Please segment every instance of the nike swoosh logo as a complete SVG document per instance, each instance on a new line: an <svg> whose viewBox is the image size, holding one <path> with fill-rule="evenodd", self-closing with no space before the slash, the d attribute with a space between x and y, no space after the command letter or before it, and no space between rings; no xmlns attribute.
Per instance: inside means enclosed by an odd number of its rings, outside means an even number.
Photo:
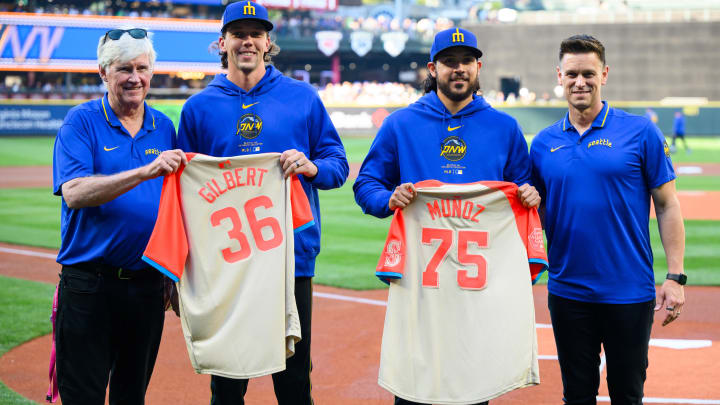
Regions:
<svg viewBox="0 0 720 405"><path fill-rule="evenodd" d="M248 105L245 105L243 102L242 106L242 109L246 109L250 107L259 103L260 102L256 102Z"/></svg>
<svg viewBox="0 0 720 405"><path fill-rule="evenodd" d="M563 145L553 148L552 147L550 151L553 152L557 151L557 150L562 148L566 146L567 145Z"/></svg>
<svg viewBox="0 0 720 405"><path fill-rule="evenodd" d="M116 147L109 148L106 146L104 146L104 150L107 151L111 151L118 148L120 146L114 146Z"/></svg>
<svg viewBox="0 0 720 405"><path fill-rule="evenodd" d="M458 129L462 127L462 124L461 126L453 127L448 126L448 131L450 131L450 132Z"/></svg>

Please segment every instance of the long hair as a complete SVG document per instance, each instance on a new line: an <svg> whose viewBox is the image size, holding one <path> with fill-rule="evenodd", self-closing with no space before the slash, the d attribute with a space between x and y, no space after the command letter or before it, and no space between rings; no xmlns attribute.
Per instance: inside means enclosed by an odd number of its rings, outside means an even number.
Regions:
<svg viewBox="0 0 720 405"><path fill-rule="evenodd" d="M423 80L422 85L425 94L429 93L429 92L433 91L437 92L437 81L435 77L433 77L428 71L427 77Z"/></svg>

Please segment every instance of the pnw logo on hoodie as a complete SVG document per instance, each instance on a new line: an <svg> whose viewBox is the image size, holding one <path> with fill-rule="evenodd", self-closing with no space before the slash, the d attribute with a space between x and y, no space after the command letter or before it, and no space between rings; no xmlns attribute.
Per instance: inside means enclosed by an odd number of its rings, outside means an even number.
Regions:
<svg viewBox="0 0 720 405"><path fill-rule="evenodd" d="M449 136L442 141L441 147L441 151L440 156L442 156L448 160L454 162L463 159L466 153L467 147L466 143L462 139L457 136Z"/></svg>
<svg viewBox="0 0 720 405"><path fill-rule="evenodd" d="M253 139L257 137L261 132L263 123L261 118L257 115L252 113L248 113L241 116L237 123L237 130L236 134L240 135L246 139Z"/></svg>

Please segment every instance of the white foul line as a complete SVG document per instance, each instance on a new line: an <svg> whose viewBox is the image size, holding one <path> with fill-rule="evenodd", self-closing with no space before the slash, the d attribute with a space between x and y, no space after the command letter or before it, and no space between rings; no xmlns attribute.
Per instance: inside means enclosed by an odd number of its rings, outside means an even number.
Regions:
<svg viewBox="0 0 720 405"><path fill-rule="evenodd" d="M378 306L387 306L387 302L385 301L369 299L335 294L330 293L314 292L312 296L337 300L361 303Z"/></svg>
<svg viewBox="0 0 720 405"><path fill-rule="evenodd" d="M0 252L2 252L22 255L29 256L39 257L52 259L56 259L57 254L53 254L28 250L0 247Z"/></svg>
<svg viewBox="0 0 720 405"><path fill-rule="evenodd" d="M691 399L683 398L666 398L644 397L642 401L645 403L673 404L720 404L720 400ZM606 396L598 396L597 399L598 402L610 402L610 398Z"/></svg>

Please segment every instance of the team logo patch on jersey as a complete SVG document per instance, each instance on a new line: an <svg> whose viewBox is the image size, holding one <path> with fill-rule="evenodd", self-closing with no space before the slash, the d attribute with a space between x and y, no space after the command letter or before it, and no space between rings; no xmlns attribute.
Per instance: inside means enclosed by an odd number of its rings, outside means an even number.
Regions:
<svg viewBox="0 0 720 405"><path fill-rule="evenodd" d="M537 251L544 250L544 246L542 230L541 228L534 228L530 235L528 236L528 240L530 244L531 248Z"/></svg>
<svg viewBox="0 0 720 405"><path fill-rule="evenodd" d="M671 155L671 150L666 140L664 142L664 152L667 158L668 156L668 159Z"/></svg>
<svg viewBox="0 0 720 405"><path fill-rule="evenodd" d="M387 267L392 267L396 266L400 263L402 254L401 251L402 246L401 241L395 239L390 241L389 241L386 247L386 252L384 266Z"/></svg>
<svg viewBox="0 0 720 405"><path fill-rule="evenodd" d="M462 139L456 136L449 136L443 140L441 147L441 151L440 155L450 161L458 161L464 158L466 154L467 145Z"/></svg>
<svg viewBox="0 0 720 405"><path fill-rule="evenodd" d="M236 134L238 134L247 139L253 139L257 137L260 133L262 129L263 123L261 119L258 115L252 113L248 113L241 116L237 123L237 130Z"/></svg>

